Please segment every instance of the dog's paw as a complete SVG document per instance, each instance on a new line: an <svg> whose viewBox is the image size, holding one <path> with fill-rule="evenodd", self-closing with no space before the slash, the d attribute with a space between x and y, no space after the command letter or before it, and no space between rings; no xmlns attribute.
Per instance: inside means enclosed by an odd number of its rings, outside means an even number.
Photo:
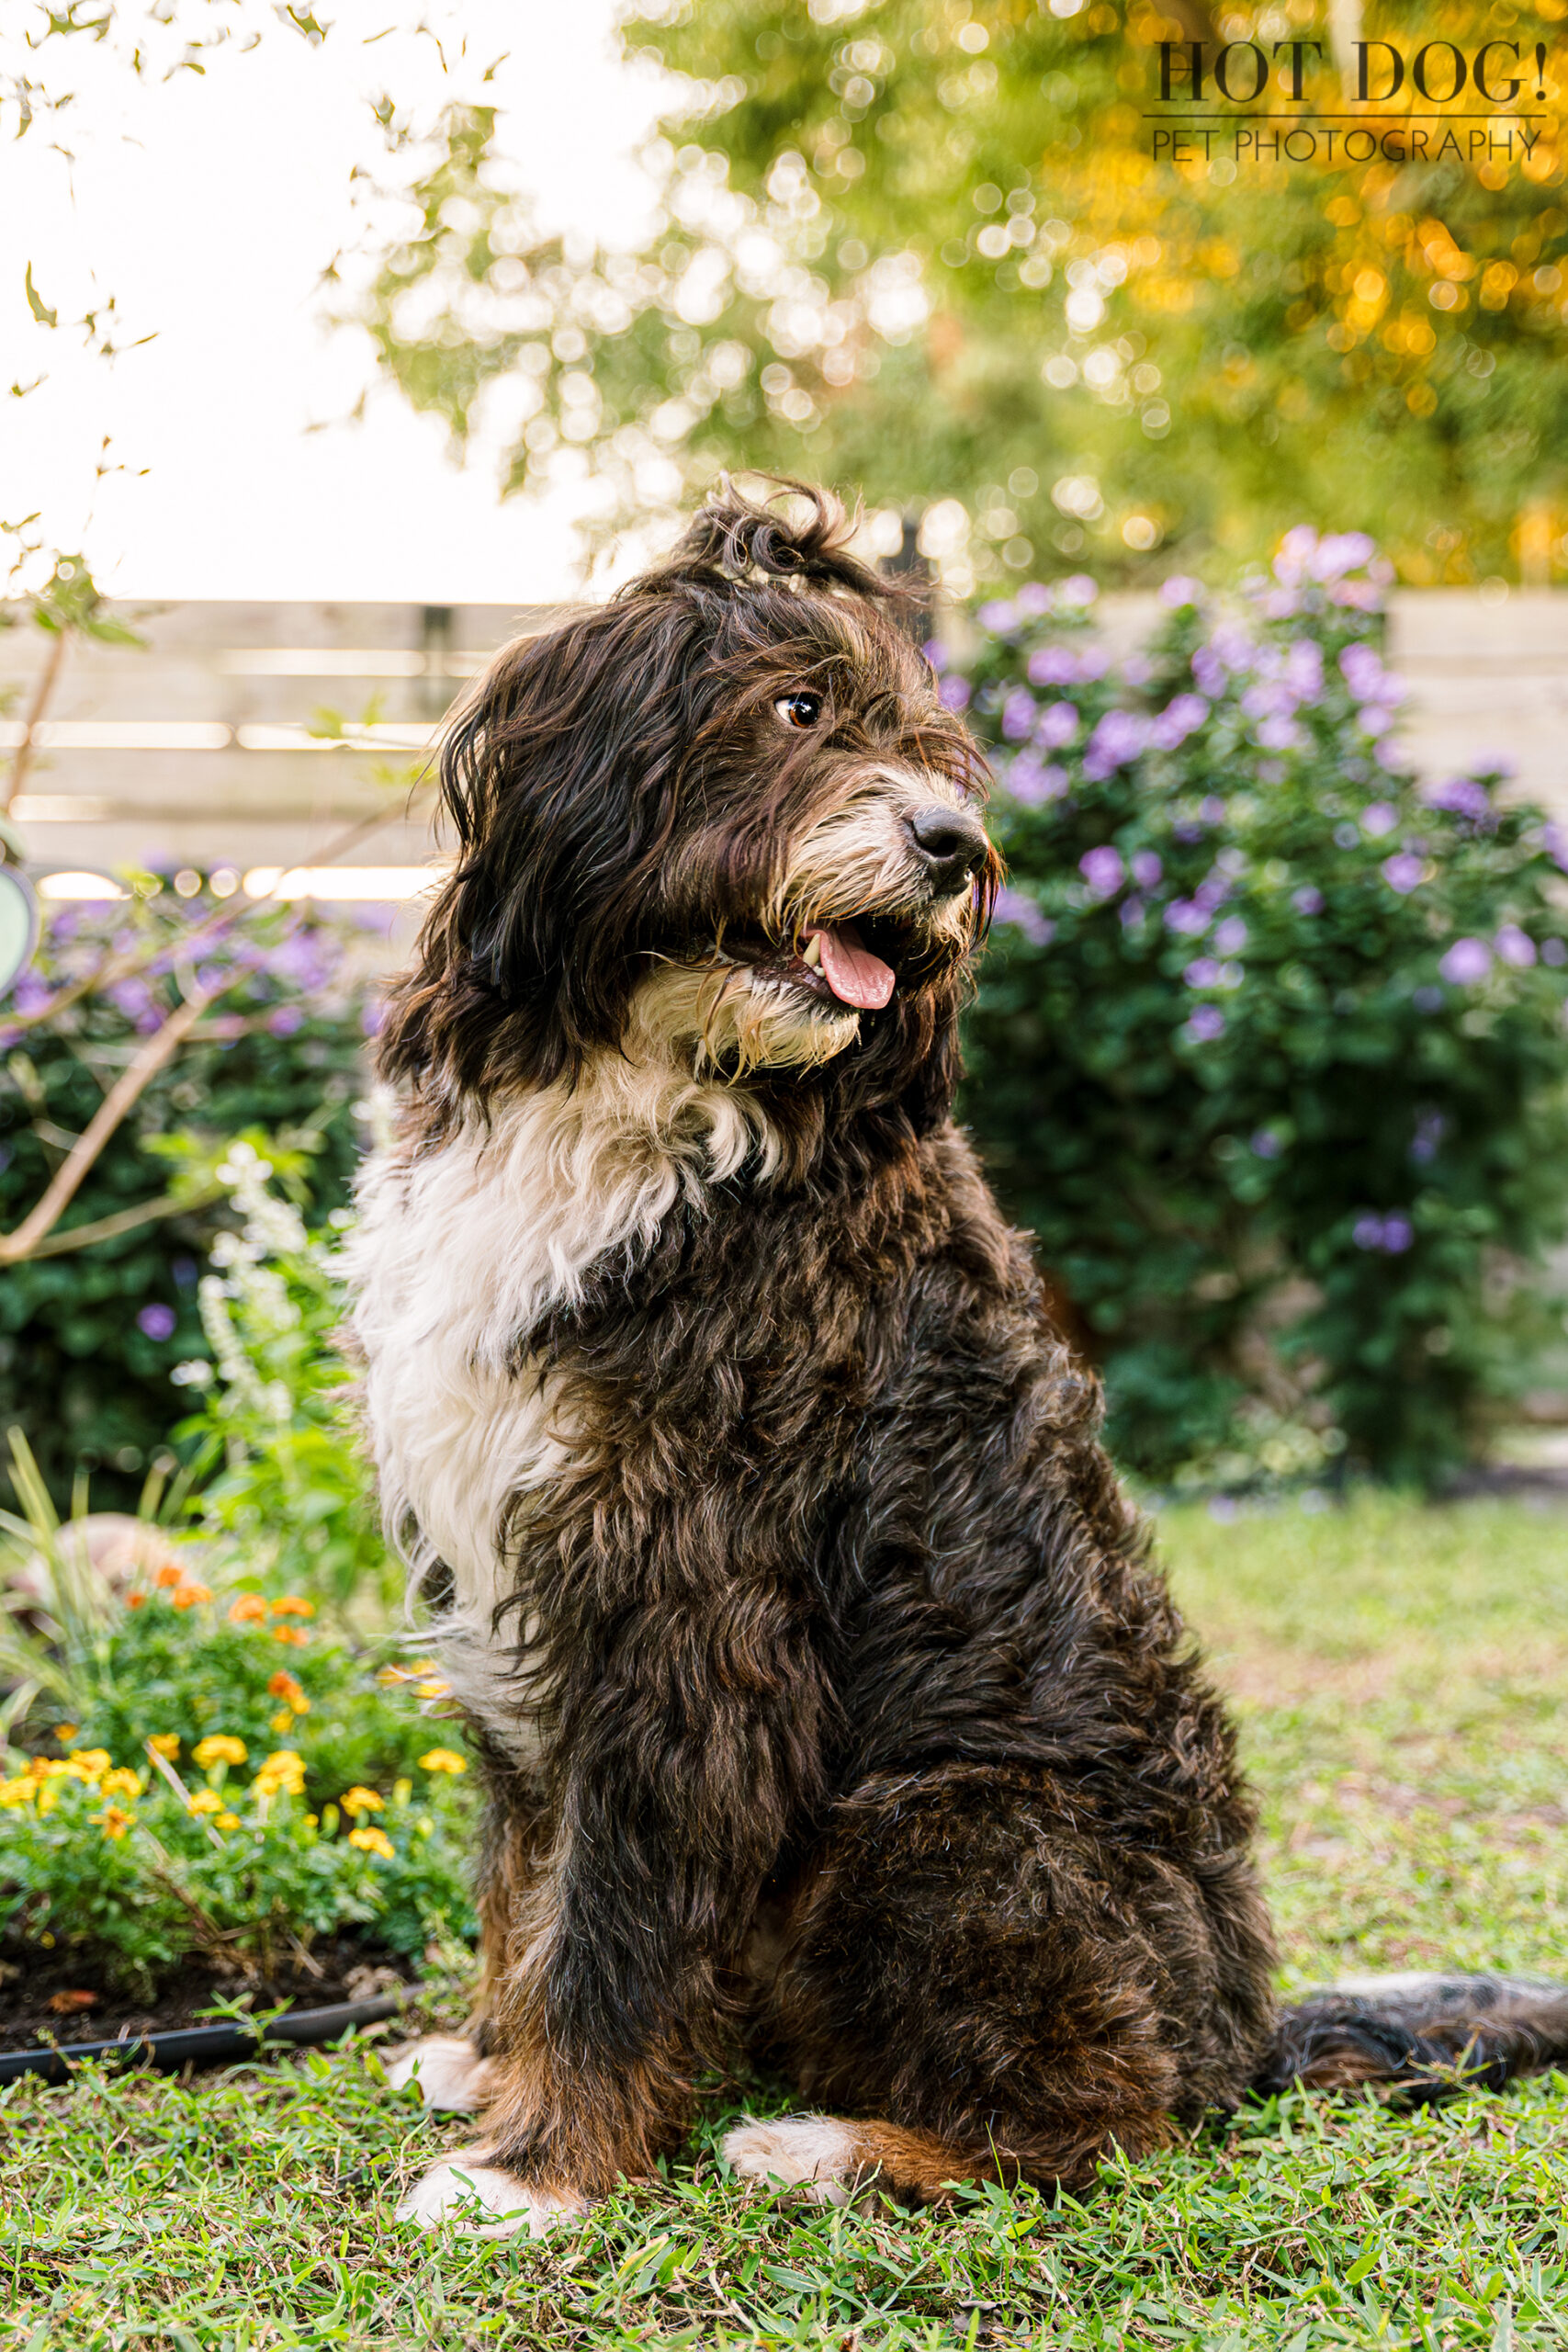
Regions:
<svg viewBox="0 0 1568 2352"><path fill-rule="evenodd" d="M427 2036L389 2055L384 2067L389 2087L400 2089L417 2078L424 2108L433 2111L465 2113L477 2111L488 2096L489 2061L483 2060L472 2041L461 2036Z"/></svg>
<svg viewBox="0 0 1568 2352"><path fill-rule="evenodd" d="M722 2154L739 2175L765 2185L802 2187L814 2202L833 2205L848 2203L855 2176L862 2170L854 2127L832 2117L807 2114L762 2121L750 2120L728 2132L720 2143Z"/></svg>
<svg viewBox="0 0 1568 2352"><path fill-rule="evenodd" d="M479 2157L459 2153L429 2170L396 2209L396 2219L430 2231L447 2224L466 2233L492 2239L519 2233L539 2237L552 2224L587 2211L586 2202L567 2188L525 2184L511 2173L480 2161Z"/></svg>

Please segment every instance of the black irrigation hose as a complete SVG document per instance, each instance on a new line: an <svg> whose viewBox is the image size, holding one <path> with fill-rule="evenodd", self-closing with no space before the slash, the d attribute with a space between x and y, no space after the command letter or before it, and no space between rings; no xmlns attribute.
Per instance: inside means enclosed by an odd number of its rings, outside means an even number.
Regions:
<svg viewBox="0 0 1568 2352"><path fill-rule="evenodd" d="M209 2065L258 2055L263 2041L309 2045L331 2041L351 2029L399 2014L414 1990L411 1986L405 1993L297 2011L253 2023L243 2019L108 2041L0 2052L0 2084L32 2073L56 2083L69 2080L73 2066L80 2061L114 2059L163 2071L178 2071L188 2064Z"/></svg>

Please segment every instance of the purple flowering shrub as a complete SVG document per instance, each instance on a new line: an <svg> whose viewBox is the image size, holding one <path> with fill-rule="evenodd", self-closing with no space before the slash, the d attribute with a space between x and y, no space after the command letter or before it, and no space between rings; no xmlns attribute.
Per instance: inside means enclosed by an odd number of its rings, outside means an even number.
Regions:
<svg viewBox="0 0 1568 2352"><path fill-rule="evenodd" d="M281 1139L294 1167L308 1167L312 1215L325 1216L344 1202L358 1147L351 1104L365 1084L362 1058L368 1009L361 931L290 910L248 910L228 929L186 944L222 903L204 890L187 900L146 876L124 900L62 905L48 922L36 961L0 1006L0 1220L8 1230L22 1219L129 1058L179 1001L179 974L236 977L108 1142L51 1238L153 1200L175 1184L177 1165L247 1132ZM76 1250L44 1254L8 1268L0 1289L0 1429L20 1424L62 1501L78 1464L92 1469L95 1505L134 1505L147 1466L182 1408L168 1375L176 1363L207 1353L196 1287L213 1237L231 1215L214 1184L183 1210ZM98 967L107 948L128 954L161 941L159 952L140 969L51 1012L56 999ZM23 1026L16 1014L47 1016Z"/></svg>
<svg viewBox="0 0 1568 2352"><path fill-rule="evenodd" d="M1153 644L1116 674L1088 621L1089 582L1029 587L979 612L979 647L948 697L967 709L997 771L994 824L1010 868L969 1027L965 1114L1012 1208L1032 1228L1067 1323L1102 1368L1120 1454L1154 1476L1217 1462L1224 1477L1271 1464L1259 1428L1298 1471L1340 1457L1382 1476L1427 1482L1464 1454L1510 1385L1524 1385L1523 1290L1495 1277L1559 1239L1568 1220L1567 843L1538 810L1501 797L1496 773L1418 782L1398 746L1401 687L1380 655L1382 574L1365 537L1290 533L1273 570L1221 602L1188 580L1166 583L1167 616Z"/></svg>

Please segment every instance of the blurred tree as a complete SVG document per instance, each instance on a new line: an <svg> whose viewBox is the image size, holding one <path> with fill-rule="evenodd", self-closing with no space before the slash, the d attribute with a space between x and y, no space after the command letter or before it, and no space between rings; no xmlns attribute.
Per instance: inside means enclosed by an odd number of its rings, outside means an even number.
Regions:
<svg viewBox="0 0 1568 2352"><path fill-rule="evenodd" d="M1522 52L1512 160L1344 163L1321 161L1300 164L1232 159L1235 131L1183 164L1151 155L1164 43L1203 40L1206 75L1224 42L1286 43L1267 102L1285 107L1292 42L1303 43L1300 109L1406 119L1427 105L1412 80L1382 109L1348 96L1313 0L1281 0L1207 21L1199 0L680 0L626 20L623 41L685 78L649 157L663 203L641 251L539 240L490 109L455 108L414 166L414 207L362 311L389 371L416 405L444 414L459 442L479 423L510 443L509 490L589 468L604 481L611 521L671 506L724 465L772 469L857 482L877 507L937 502L926 536L959 591L1060 552L1134 574L1163 547L1255 554L1296 519L1372 529L1415 583L1568 569L1568 349L1561 79L1550 57L1538 101L1533 47L1568 13L1568 0L1450 0L1434 10L1389 0L1366 30L1401 43L1518 41ZM412 128L386 106L392 144L409 150ZM1341 47L1362 28L1337 11ZM1496 51L1488 87L1514 68Z"/></svg>

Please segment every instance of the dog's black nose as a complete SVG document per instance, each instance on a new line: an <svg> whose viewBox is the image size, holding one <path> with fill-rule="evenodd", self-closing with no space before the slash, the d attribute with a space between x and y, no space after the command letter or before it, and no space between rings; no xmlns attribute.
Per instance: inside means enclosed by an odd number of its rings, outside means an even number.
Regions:
<svg viewBox="0 0 1568 2352"><path fill-rule="evenodd" d="M909 833L936 886L954 890L985 864L989 851L987 838L976 817L940 803L916 810L908 820Z"/></svg>

